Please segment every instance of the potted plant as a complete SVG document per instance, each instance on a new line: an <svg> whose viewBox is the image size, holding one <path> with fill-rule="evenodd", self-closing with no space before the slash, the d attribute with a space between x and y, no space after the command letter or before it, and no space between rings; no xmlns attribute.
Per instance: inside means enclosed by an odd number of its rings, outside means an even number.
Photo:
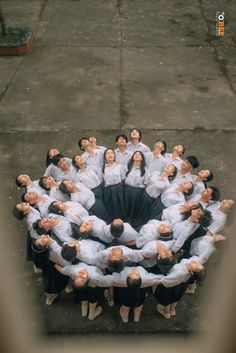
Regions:
<svg viewBox="0 0 236 353"><path fill-rule="evenodd" d="M33 41L35 37L35 33L31 27L24 27L20 26L12 27L7 27L5 21L2 10L0 5L0 24L1 28L0 37L0 56L10 56L21 55L25 54L29 51L32 46Z"/></svg>

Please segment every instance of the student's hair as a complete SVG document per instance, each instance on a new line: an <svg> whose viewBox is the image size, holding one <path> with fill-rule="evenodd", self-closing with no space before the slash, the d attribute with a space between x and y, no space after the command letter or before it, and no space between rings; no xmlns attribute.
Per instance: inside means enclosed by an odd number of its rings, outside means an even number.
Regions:
<svg viewBox="0 0 236 353"><path fill-rule="evenodd" d="M107 268L111 273L114 272L120 273L124 268L124 263L123 259L119 259L121 260L108 260L107 264Z"/></svg>
<svg viewBox="0 0 236 353"><path fill-rule="evenodd" d="M81 232L79 229L81 228L79 228L77 232L78 238L87 239L91 238L89 237L92 236L92 232L90 231Z"/></svg>
<svg viewBox="0 0 236 353"><path fill-rule="evenodd" d="M145 162L145 158L143 153L139 151L135 151L132 156L128 163L127 167L128 169L126 175L127 177L130 172L133 166L134 161L133 160L134 156L137 152L141 154L142 158L141 164L140 167L140 172L141 178L145 173L145 167L146 163Z"/></svg>
<svg viewBox="0 0 236 353"><path fill-rule="evenodd" d="M51 162L52 160L53 165L57 166L60 160L60 159L64 158L64 155L60 153L56 154L56 155L52 157Z"/></svg>
<svg viewBox="0 0 236 353"><path fill-rule="evenodd" d="M21 195L21 201L23 202L27 202L25 199L26 192L27 194L28 192L27 191L25 192ZM29 204L33 207L35 204Z"/></svg>
<svg viewBox="0 0 236 353"><path fill-rule="evenodd" d="M202 205L200 203L196 203L198 204L192 206L190 210L185 211L181 213L182 217L182 221L184 221L190 217L191 215L191 211L199 208L203 209Z"/></svg>
<svg viewBox="0 0 236 353"><path fill-rule="evenodd" d="M64 215L63 211L59 209L59 208L56 204L57 201L53 201L48 207L48 212L51 213L63 216Z"/></svg>
<svg viewBox="0 0 236 353"><path fill-rule="evenodd" d="M155 143L160 142L162 142L164 146L164 150L162 152L161 150L161 155L164 155L165 154L167 149L167 145L165 141L163 140L158 139L158 141L157 139Z"/></svg>
<svg viewBox="0 0 236 353"><path fill-rule="evenodd" d="M186 159L192 166L193 170L194 169L198 167L199 167L199 162L197 158L196 157L191 155L192 156L187 156Z"/></svg>
<svg viewBox="0 0 236 353"><path fill-rule="evenodd" d="M129 137L131 140L131 133L135 130L139 132L139 141L141 141L142 137L142 133L140 129L134 128L130 131Z"/></svg>
<svg viewBox="0 0 236 353"><path fill-rule="evenodd" d="M84 148L82 146L82 140L88 140L88 141L90 140L86 137L81 137L83 138L80 138L78 142L78 147L79 145L80 150L84 151Z"/></svg>
<svg viewBox="0 0 236 353"><path fill-rule="evenodd" d="M126 283L128 287L128 288L137 289L141 287L142 281L141 277L140 277L137 279L131 279L128 275L126 282Z"/></svg>
<svg viewBox="0 0 236 353"><path fill-rule="evenodd" d="M193 192L194 188L194 184L191 182L189 182L193 185L191 187L188 191L184 191L183 193L185 197L188 196L190 196Z"/></svg>
<svg viewBox="0 0 236 353"><path fill-rule="evenodd" d="M81 169L79 167L79 166L76 165L75 158L78 156L82 156L79 154L75 154L72 159L72 164L76 169L77 170Z"/></svg>
<svg viewBox="0 0 236 353"><path fill-rule="evenodd" d="M50 157L50 153L51 149L50 148L47 152L46 157L46 167L48 167L52 162L52 158Z"/></svg>
<svg viewBox="0 0 236 353"><path fill-rule="evenodd" d="M170 183L173 182L173 181L175 178L177 174L178 170L176 166L172 164L175 168L173 174L174 175L168 176L168 179Z"/></svg>
<svg viewBox="0 0 236 353"><path fill-rule="evenodd" d="M45 190L47 191L51 189L49 188L47 188L44 183L44 182L47 177L45 176L44 176L40 178L39 181L39 186Z"/></svg>
<svg viewBox="0 0 236 353"><path fill-rule="evenodd" d="M209 171L210 173L206 179L205 181L204 179L204 183L206 183L212 181L214 176L212 171L210 169Z"/></svg>
<svg viewBox="0 0 236 353"><path fill-rule="evenodd" d="M211 212L208 210L203 210L203 214L199 217L199 221L198 222L202 227L207 228L212 222L213 218Z"/></svg>
<svg viewBox="0 0 236 353"><path fill-rule="evenodd" d="M203 270L202 270L198 272L194 272L194 274L192 276L193 279L197 281L197 284L201 286L203 282L206 277L206 272L204 268Z"/></svg>
<svg viewBox="0 0 236 353"><path fill-rule="evenodd" d="M183 152L182 152L181 156L185 153L185 149L184 145L180 144L183 148Z"/></svg>
<svg viewBox="0 0 236 353"><path fill-rule="evenodd" d="M115 237L115 238L119 238L122 234L124 230L124 225L122 224L116 225L112 223L111 223L110 227L110 231L111 235Z"/></svg>
<svg viewBox="0 0 236 353"><path fill-rule="evenodd" d="M112 150L114 154L114 162L116 160L116 156L114 150L113 149L109 147L110 148L108 148L104 151L103 156L104 161L102 169L102 173L104 173L105 169L106 159L106 154L108 150Z"/></svg>
<svg viewBox="0 0 236 353"><path fill-rule="evenodd" d="M13 216L17 219L20 220L21 220L26 216L23 212L22 210L18 210L18 209L15 205L12 211Z"/></svg>
<svg viewBox="0 0 236 353"><path fill-rule="evenodd" d="M25 185L24 185L20 182L18 178L21 174L18 174L15 179L15 184L16 182L17 187L25 187Z"/></svg>
<svg viewBox="0 0 236 353"><path fill-rule="evenodd" d="M61 254L62 258L68 261L73 261L76 257L77 253L76 246L70 246L67 244L63 245L63 246L61 250Z"/></svg>
<svg viewBox="0 0 236 353"><path fill-rule="evenodd" d="M63 182L65 181L61 181L61 183L59 185L59 189L61 192L65 194L70 195L70 192L69 192L67 187L65 183Z"/></svg>
<svg viewBox="0 0 236 353"><path fill-rule="evenodd" d="M48 232L41 226L40 226L39 222L40 224L41 219L39 219L35 221L32 226L33 226L33 228L37 233L39 235L48 234Z"/></svg>
<svg viewBox="0 0 236 353"><path fill-rule="evenodd" d="M173 239L173 231L169 231L171 232L160 233L160 239L163 241L168 241Z"/></svg>
<svg viewBox="0 0 236 353"><path fill-rule="evenodd" d="M220 192L218 188L214 186L209 186L210 189L211 187L212 192L212 196L211 200L214 201L219 201L221 196Z"/></svg>
<svg viewBox="0 0 236 353"><path fill-rule="evenodd" d="M161 274L162 274L166 275L173 266L177 263L176 259L172 256L171 257L162 259L157 259L157 266L161 272Z"/></svg>
<svg viewBox="0 0 236 353"><path fill-rule="evenodd" d="M128 141L128 137L124 134L120 134L116 136L115 141L117 143L120 137L121 137L126 140L127 143Z"/></svg>

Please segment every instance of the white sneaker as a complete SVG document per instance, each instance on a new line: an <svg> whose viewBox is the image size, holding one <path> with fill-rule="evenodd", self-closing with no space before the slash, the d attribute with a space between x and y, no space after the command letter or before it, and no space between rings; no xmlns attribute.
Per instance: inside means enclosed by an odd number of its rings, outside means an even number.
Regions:
<svg viewBox="0 0 236 353"><path fill-rule="evenodd" d="M67 294L73 292L73 289L71 285L68 285L65 287L65 291Z"/></svg>
<svg viewBox="0 0 236 353"><path fill-rule="evenodd" d="M157 304L156 308L159 313L164 317L167 319L170 319L171 318L171 314L164 311L163 307L159 304Z"/></svg>
<svg viewBox="0 0 236 353"><path fill-rule="evenodd" d="M42 269L39 268L34 265L33 266L34 273L39 274L37 273L42 273Z"/></svg>
<svg viewBox="0 0 236 353"><path fill-rule="evenodd" d="M86 304L81 304L81 307L82 317L86 317L88 312L88 303L84 303Z"/></svg>
<svg viewBox="0 0 236 353"><path fill-rule="evenodd" d="M170 315L172 316L176 316L176 310L170 310Z"/></svg>
<svg viewBox="0 0 236 353"><path fill-rule="evenodd" d="M108 304L110 307L114 306L114 301L112 297L110 295L109 291L107 290L104 291L104 296L107 300Z"/></svg>
<svg viewBox="0 0 236 353"><path fill-rule="evenodd" d="M52 304L54 301L59 295L60 294L50 294L48 295L47 296L46 301L46 305L52 305Z"/></svg>
<svg viewBox="0 0 236 353"><path fill-rule="evenodd" d="M93 321L96 317L102 313L102 307L98 306L98 308L97 306L94 312L94 315L92 316L88 316L88 319L91 321Z"/></svg>

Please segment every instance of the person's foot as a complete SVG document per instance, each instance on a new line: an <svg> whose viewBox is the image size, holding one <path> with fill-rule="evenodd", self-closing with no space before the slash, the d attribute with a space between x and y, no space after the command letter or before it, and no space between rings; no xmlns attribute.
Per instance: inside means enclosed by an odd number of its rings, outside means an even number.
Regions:
<svg viewBox="0 0 236 353"><path fill-rule="evenodd" d="M140 313L135 313L134 311L134 322L138 323L140 319Z"/></svg>
<svg viewBox="0 0 236 353"><path fill-rule="evenodd" d="M172 316L176 316L176 310L174 309L175 310L170 310L170 315Z"/></svg>
<svg viewBox="0 0 236 353"><path fill-rule="evenodd" d="M169 312L165 312L162 305L158 304L157 304L156 308L159 313L164 317L167 319L170 319L171 318L171 314Z"/></svg>
<svg viewBox="0 0 236 353"><path fill-rule="evenodd" d="M73 292L73 289L71 285L69 284L65 287L65 291L67 294Z"/></svg>
<svg viewBox="0 0 236 353"><path fill-rule="evenodd" d="M98 306L98 308L97 306L93 314L94 315L90 315L89 313L88 319L91 321L92 321L98 316L102 313L102 307Z"/></svg>
<svg viewBox="0 0 236 353"><path fill-rule="evenodd" d="M60 294L47 294L46 303L46 305L52 305L52 304L54 301L59 295Z"/></svg>
<svg viewBox="0 0 236 353"><path fill-rule="evenodd" d="M41 273L42 273L42 269L39 268L34 265L33 266L34 273L38 274Z"/></svg>
<svg viewBox="0 0 236 353"><path fill-rule="evenodd" d="M108 304L110 307L114 306L114 300L111 296L109 292L109 290L105 290L104 292L104 296L107 300Z"/></svg>
<svg viewBox="0 0 236 353"><path fill-rule="evenodd" d="M196 286L197 288L196 284L191 284L193 285L189 285L186 290L185 293L188 294L194 294L196 290Z"/></svg>

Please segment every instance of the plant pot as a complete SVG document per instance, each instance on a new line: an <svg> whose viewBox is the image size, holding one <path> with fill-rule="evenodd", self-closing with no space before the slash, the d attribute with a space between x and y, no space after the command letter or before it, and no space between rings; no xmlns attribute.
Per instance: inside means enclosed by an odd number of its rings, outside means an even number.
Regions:
<svg viewBox="0 0 236 353"><path fill-rule="evenodd" d="M35 32L31 32L21 43L16 44L12 43L6 44L7 43L2 44L0 40L0 56L14 56L27 54L27 52L31 49L33 41L34 41L35 37Z"/></svg>

